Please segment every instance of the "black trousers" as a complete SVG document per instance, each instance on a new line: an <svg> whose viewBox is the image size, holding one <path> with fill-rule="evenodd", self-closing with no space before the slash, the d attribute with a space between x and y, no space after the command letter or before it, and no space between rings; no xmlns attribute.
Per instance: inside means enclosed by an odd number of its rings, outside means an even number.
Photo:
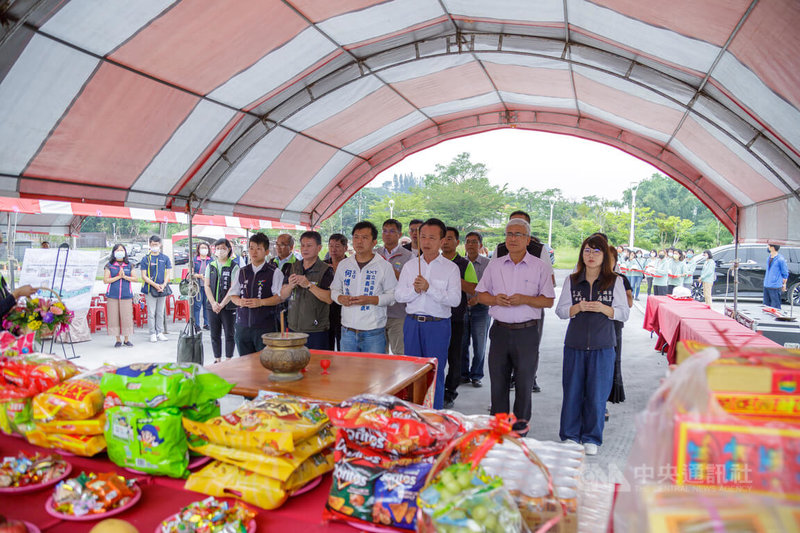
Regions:
<svg viewBox="0 0 800 533"><path fill-rule="evenodd" d="M208 319L212 349L215 358L221 358L221 340L222 330L224 330L225 338L225 354L226 358L232 358L234 354L235 340L235 334L234 329L236 314L236 310L222 309L219 314L214 313L212 309L208 309Z"/></svg>
<svg viewBox="0 0 800 533"><path fill-rule="evenodd" d="M654 284L653 289L653 295L658 296L664 296L670 294L668 293L669 287L667 286L655 286Z"/></svg>
<svg viewBox="0 0 800 533"><path fill-rule="evenodd" d="M522 329L512 329L501 326L496 323L490 329L489 371L491 383L491 414L510 412L510 379L513 371L516 383L513 413L518 420L531 421L531 392L536 370L538 366L540 336L538 323Z"/></svg>
<svg viewBox="0 0 800 533"><path fill-rule="evenodd" d="M458 396L457 389L461 382L462 339L464 328L464 320L451 320L451 332L448 353L448 368L445 380L445 389L444 398L445 402L454 400Z"/></svg>
<svg viewBox="0 0 800 533"><path fill-rule="evenodd" d="M250 327L239 324L235 324L235 333L236 345L240 355L241 356L261 351L265 346L261 338L263 334L270 333L278 330L273 320L267 320L263 327Z"/></svg>
<svg viewBox="0 0 800 533"><path fill-rule="evenodd" d="M341 306L335 303L330 305L329 314L329 318L330 326L328 331L329 339L329 350L341 351Z"/></svg>

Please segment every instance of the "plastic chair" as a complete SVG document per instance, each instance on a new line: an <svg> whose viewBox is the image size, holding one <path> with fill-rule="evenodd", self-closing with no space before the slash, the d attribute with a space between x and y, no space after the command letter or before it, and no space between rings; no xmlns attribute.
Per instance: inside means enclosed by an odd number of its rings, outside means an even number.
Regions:
<svg viewBox="0 0 800 533"><path fill-rule="evenodd" d="M105 325L107 328L106 311L101 307L90 307L87 315L87 319L90 331L92 333L101 329L101 326Z"/></svg>
<svg viewBox="0 0 800 533"><path fill-rule="evenodd" d="M175 309L176 303L175 295L171 294L166 296L165 307L165 311L167 315L172 314L174 307Z"/></svg>
<svg viewBox="0 0 800 533"><path fill-rule="evenodd" d="M133 302L133 316L134 322L137 327L143 327L148 321L148 312L147 308L146 303L142 302L141 304Z"/></svg>
<svg viewBox="0 0 800 533"><path fill-rule="evenodd" d="M181 300L176 300L175 307L175 311L173 317L173 322L179 319L183 320L188 321L189 319L190 308L188 300Z"/></svg>

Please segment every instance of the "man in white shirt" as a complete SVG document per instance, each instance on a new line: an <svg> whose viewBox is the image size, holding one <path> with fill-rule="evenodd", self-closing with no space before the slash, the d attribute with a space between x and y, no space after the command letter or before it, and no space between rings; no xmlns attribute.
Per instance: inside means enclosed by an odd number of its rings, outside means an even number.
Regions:
<svg viewBox="0 0 800 533"><path fill-rule="evenodd" d="M386 309L395 302L394 292L397 282L392 266L373 251L377 241L377 229L371 222L361 221L354 226L352 236L355 255L344 259L338 265L331 288L331 298L342 306L341 325L342 323L341 350L345 352L385 353L386 341L384 329L386 325Z"/></svg>
<svg viewBox="0 0 800 533"><path fill-rule="evenodd" d="M413 253L399 244L399 240L402 235L402 223L395 219L387 219L382 225L382 235L384 246L377 249L377 253L382 257L387 260L394 270L396 277L399 278L403 265L413 257ZM406 313L404 303L395 303L387 309L386 337L388 346L393 354L399 355L404 354L403 329Z"/></svg>
<svg viewBox="0 0 800 533"><path fill-rule="evenodd" d="M430 218L420 227L419 234L420 257L407 262L402 269L395 293L396 300L407 304L404 328L404 347L407 355L436 358L438 362L434 403L434 408L441 409L444 404L445 370L447 362L450 337L450 324L451 308L458 306L461 300L461 279L459 267L453 262L440 255L441 246L446 234L446 226L440 219Z"/></svg>

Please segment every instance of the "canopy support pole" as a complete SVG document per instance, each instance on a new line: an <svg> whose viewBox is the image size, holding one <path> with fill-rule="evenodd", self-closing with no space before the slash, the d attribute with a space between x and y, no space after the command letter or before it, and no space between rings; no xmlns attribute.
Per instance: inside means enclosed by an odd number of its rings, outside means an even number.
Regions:
<svg viewBox="0 0 800 533"><path fill-rule="evenodd" d="M733 318L737 320L738 314L738 290L739 280L738 276L739 266L739 220L740 222L739 213L739 209L737 206L736 211L736 222L734 227L735 231L734 248L734 262L733 266L734 272L734 289L733 312Z"/></svg>
<svg viewBox="0 0 800 533"><path fill-rule="evenodd" d="M15 291L15 273L17 260L14 253L15 245L15 236L19 213L15 212L13 226L11 221L11 217L8 218L7 241L6 247L7 249L7 260L9 272L10 290Z"/></svg>

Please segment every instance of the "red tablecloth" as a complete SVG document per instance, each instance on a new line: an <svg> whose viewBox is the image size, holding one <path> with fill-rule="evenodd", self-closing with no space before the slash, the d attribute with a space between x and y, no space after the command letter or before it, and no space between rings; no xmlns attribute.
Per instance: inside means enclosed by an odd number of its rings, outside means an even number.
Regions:
<svg viewBox="0 0 800 533"><path fill-rule="evenodd" d="M162 520L178 511L188 503L203 499L205 495L183 489L184 481L161 477L153 477L142 474L137 475L119 468L103 454L99 458L65 457L73 466L72 476L76 476L82 471L106 472L114 471L126 477L134 476L141 479L142 497L135 506L114 517L129 521L142 533L152 533ZM322 524L321 515L330 488L331 476L327 474L320 485L309 492L290 499L279 509L272 511L261 510L256 517L259 531L332 532L355 532L353 528L341 523ZM96 522L63 521L52 517L45 512L45 503L54 490L51 488L19 495L0 494L0 513L10 518L27 520L47 533L87 533ZM49 451L29 444L23 439L0 435L0 457L15 455L20 451L49 453Z"/></svg>
<svg viewBox="0 0 800 533"><path fill-rule="evenodd" d="M675 300L666 296L652 296L648 298L645 316L644 328L658 334L655 349L660 350L666 346L666 355L670 364L675 364L675 350L678 343L683 340L693 340L714 346L725 346L731 344L738 346L744 345L758 347L779 347L779 345L737 322L731 318L714 311L704 304L694 301Z"/></svg>

